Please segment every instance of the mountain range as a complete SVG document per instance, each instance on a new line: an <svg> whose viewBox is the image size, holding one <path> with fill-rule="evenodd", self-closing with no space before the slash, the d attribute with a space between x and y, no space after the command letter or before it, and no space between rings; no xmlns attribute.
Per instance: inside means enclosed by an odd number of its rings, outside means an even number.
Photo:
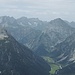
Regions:
<svg viewBox="0 0 75 75"><path fill-rule="evenodd" d="M6 30L0 29L0 75L49 75L50 67L42 58L36 55L29 49L23 45L17 42Z"/></svg>
<svg viewBox="0 0 75 75"><path fill-rule="evenodd" d="M63 41L64 40L70 35L75 32L75 29L71 27L63 20L59 18L53 20L49 22L44 21L44 22L40 20L37 18L30 18L22 17L18 19L16 19L12 17L7 16L4 16L0 17L0 26L5 27L3 28L7 29L7 31L11 33L11 34L16 40L25 45L29 48L34 51L34 52L39 50L40 45L43 45L46 51L50 52L51 50L50 51L51 47L52 47L57 44Z"/></svg>
<svg viewBox="0 0 75 75"><path fill-rule="evenodd" d="M63 69L59 70L57 75L75 75L75 33L73 33L73 34L65 39L65 41L61 42L61 43L56 45L53 50L53 52L51 53L52 57L56 60L55 61L61 64L62 68Z"/></svg>
<svg viewBox="0 0 75 75"><path fill-rule="evenodd" d="M0 34L1 36L1 43L0 47L2 48L1 51L2 53L3 46L5 50L4 53L6 53L6 57L5 55L4 61L2 61L1 64L4 63L3 65L0 66L4 66L3 70L0 72L4 74L4 68L7 68L6 64L9 66L8 69L10 70L5 69L9 72L7 73L10 74L11 73L17 74L21 75L25 74L30 75L31 72L32 74L33 75L49 75L49 71L52 74L56 73L56 75L73 75L75 74L74 70L75 68L73 67L75 64L75 32L75 26L74 28L75 23L74 22L70 22L63 20L60 18L55 19L50 21L51 22L43 21L42 21L37 18L31 18L23 17L16 19L13 17L5 16L1 16L0 19L0 27L1 27L6 30L6 32L4 31ZM10 62L11 61L5 63L3 62L8 60L5 60L6 59L11 58L7 55L11 54L10 50L11 51L13 52L12 56L13 61ZM10 65L14 65L13 63L17 64L15 63L22 65L22 67L20 66L18 65L14 68ZM25 69L22 71L18 71L20 70L22 70L18 68L20 68ZM23 61L27 61L26 65ZM11 72L11 68L13 68L12 72ZM25 70L28 72L22 72ZM22 63L20 60L21 57ZM18 61L14 61L15 59ZM34 63L34 67L32 66ZM27 68L24 68L23 66L24 66ZM17 56L13 55L16 54ZM11 64L9 65L8 63L10 63ZM25 66L27 65L29 65L30 66ZM17 52L14 51L17 50ZM3 56L2 54L1 58ZM68 72L72 71L71 72L71 73ZM5 43L6 41L6 45ZM10 45L9 43L10 41ZM11 62L13 62L12 64ZM19 63L17 62L21 62ZM51 71L50 69L51 67ZM13 51L12 50L13 48ZM30 67L30 70L29 69ZM6 71L5 72L6 74ZM29 72L30 71L30 74ZM45 72L42 72L43 71Z"/></svg>
<svg viewBox="0 0 75 75"><path fill-rule="evenodd" d="M72 34L72 35L68 37L62 42L56 45L53 49L52 53L50 54L55 54L53 56L57 62L59 62L63 64L65 63L74 62L75 60L75 33Z"/></svg>

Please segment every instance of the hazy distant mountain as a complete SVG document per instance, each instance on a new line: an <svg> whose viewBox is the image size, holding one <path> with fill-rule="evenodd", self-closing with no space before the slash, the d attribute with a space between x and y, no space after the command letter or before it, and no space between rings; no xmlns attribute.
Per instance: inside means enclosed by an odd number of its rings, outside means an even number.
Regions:
<svg viewBox="0 0 75 75"><path fill-rule="evenodd" d="M10 32L15 39L19 41L21 43L25 45L37 53L40 53L38 52L42 50L38 49L42 46L41 45L43 46L44 50L47 50L45 51L50 52L51 48L52 47L56 45L58 43L59 43L64 40L75 31L74 28L70 27L66 22L59 18L53 20L49 22L44 22L40 20L37 18L30 18L22 17L18 19L13 19L15 18L7 16L4 16L0 17L0 25L8 30L8 32Z"/></svg>
<svg viewBox="0 0 75 75"><path fill-rule="evenodd" d="M7 33L8 32L1 29L0 30L0 74L3 75L49 75L50 68L48 64L41 58L37 56L30 50L26 47L17 42L11 35Z"/></svg>
<svg viewBox="0 0 75 75"><path fill-rule="evenodd" d="M19 24L23 26L28 26L32 28L35 28L37 30L43 30L47 24L47 22L46 21L42 21L37 18L32 18L22 17L18 19L17 20L18 24Z"/></svg>
<svg viewBox="0 0 75 75"><path fill-rule="evenodd" d="M49 52L51 52L51 48L57 44L63 41L64 40L70 35L75 32L75 29L74 29L67 24L67 23L62 20L63 19L58 18L58 19L53 20L49 23L50 24L46 26L46 27L42 32L40 36L39 35L37 41L35 38L34 45L33 49L38 51L36 53L41 53L39 51L41 51L40 46L41 44L44 49L45 50ZM34 49L35 46L36 49ZM33 45L33 44L32 43L32 45Z"/></svg>
<svg viewBox="0 0 75 75"><path fill-rule="evenodd" d="M70 24L70 26L75 28L75 22L73 20Z"/></svg>
<svg viewBox="0 0 75 75"><path fill-rule="evenodd" d="M6 16L1 16L0 19L0 25L3 27L9 27L7 26L12 27L14 27L14 25L16 29L17 24L16 19L12 17Z"/></svg>
<svg viewBox="0 0 75 75"><path fill-rule="evenodd" d="M23 25L20 23L19 22L19 21L12 17L6 16L2 16L1 18L0 16L1 23L0 21L0 26L6 29L7 29L7 31L11 33L14 38L15 36L15 39L19 41L24 38L27 34L31 34L29 33L34 31L35 33L35 29L31 28L30 25L25 25L27 24ZM23 21L26 22L26 20Z"/></svg>
<svg viewBox="0 0 75 75"><path fill-rule="evenodd" d="M50 22L50 24L48 28L49 30L47 31L53 31L57 32L62 35L62 38L66 38L67 37L73 33L73 31L75 31L72 27L71 27L63 20L59 18L55 19ZM63 35L64 35L64 36L63 37Z"/></svg>
<svg viewBox="0 0 75 75"><path fill-rule="evenodd" d="M74 28L75 28L75 22L74 21L70 22L66 21L65 22L69 24L67 25L69 25Z"/></svg>

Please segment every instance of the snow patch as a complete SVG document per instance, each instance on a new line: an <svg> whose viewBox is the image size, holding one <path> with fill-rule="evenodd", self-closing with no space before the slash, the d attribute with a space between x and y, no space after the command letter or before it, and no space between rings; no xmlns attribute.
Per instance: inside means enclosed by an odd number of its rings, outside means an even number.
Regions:
<svg viewBox="0 0 75 75"><path fill-rule="evenodd" d="M22 26L26 26L21 22L20 25Z"/></svg>
<svg viewBox="0 0 75 75"><path fill-rule="evenodd" d="M34 22L35 26L37 26L37 22Z"/></svg>
<svg viewBox="0 0 75 75"><path fill-rule="evenodd" d="M29 22L28 23L29 25L33 25Z"/></svg>

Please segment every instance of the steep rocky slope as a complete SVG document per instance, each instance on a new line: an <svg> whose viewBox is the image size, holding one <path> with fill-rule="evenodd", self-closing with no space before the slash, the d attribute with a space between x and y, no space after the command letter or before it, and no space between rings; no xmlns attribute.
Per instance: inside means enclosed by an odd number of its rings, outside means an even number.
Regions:
<svg viewBox="0 0 75 75"><path fill-rule="evenodd" d="M70 62L74 62L75 60L75 33L72 34L72 35L67 38L66 39L66 40L61 43L57 44L53 49L53 50L51 54L57 62L60 62L62 64L69 64Z"/></svg>
<svg viewBox="0 0 75 75"><path fill-rule="evenodd" d="M37 56L30 50L26 47L16 41L11 35L7 33L8 32L2 29L0 29L0 74L3 75L49 75L50 68L48 64L41 58Z"/></svg>

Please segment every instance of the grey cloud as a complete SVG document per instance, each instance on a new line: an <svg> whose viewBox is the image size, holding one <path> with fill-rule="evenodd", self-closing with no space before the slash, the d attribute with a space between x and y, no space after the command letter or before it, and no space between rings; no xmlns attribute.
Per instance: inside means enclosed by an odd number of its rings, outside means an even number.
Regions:
<svg viewBox="0 0 75 75"><path fill-rule="evenodd" d="M66 19L70 21L75 19L74 15L75 15L74 11L75 13L75 0L0 0L0 12L1 10L0 15L7 15L17 17L23 16L32 17L37 17L43 20L50 20L55 18L60 17L64 19Z"/></svg>

